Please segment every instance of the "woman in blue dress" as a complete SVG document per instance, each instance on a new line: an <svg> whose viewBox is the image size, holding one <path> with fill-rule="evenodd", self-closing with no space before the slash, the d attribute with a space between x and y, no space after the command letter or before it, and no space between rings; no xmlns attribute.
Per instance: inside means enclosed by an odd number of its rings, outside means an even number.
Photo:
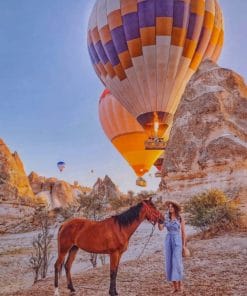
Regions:
<svg viewBox="0 0 247 296"><path fill-rule="evenodd" d="M183 248L187 247L186 246L186 242L185 225L184 219L180 216L181 208L176 202L172 201L167 201L166 203L168 210L165 215L165 219L164 223L159 223L158 226L159 230L163 230L165 226L167 229L167 234L165 240L165 244L164 248L165 258L166 276L168 281L172 281L173 285L173 289L172 294L182 290L183 269L182 254Z"/></svg>

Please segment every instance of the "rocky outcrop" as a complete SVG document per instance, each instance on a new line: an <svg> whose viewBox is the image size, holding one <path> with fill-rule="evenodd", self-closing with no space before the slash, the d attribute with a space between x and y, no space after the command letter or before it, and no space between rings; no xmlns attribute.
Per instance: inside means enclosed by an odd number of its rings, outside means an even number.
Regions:
<svg viewBox="0 0 247 296"><path fill-rule="evenodd" d="M0 233L12 231L17 227L23 230L28 223L32 220L35 210L34 211L35 202L35 198L26 175L23 164L18 155L17 152L12 153L4 142L4 141L0 139Z"/></svg>
<svg viewBox="0 0 247 296"><path fill-rule="evenodd" d="M47 178L40 176L34 172L30 172L32 173L28 176L30 184L35 195L36 200L40 202L45 203L48 207L50 209L58 208L62 207L64 208L73 203L77 201L77 199L80 195L84 195L91 191L91 189L86 187L81 186L75 181L73 185L72 185L67 182L53 178Z"/></svg>
<svg viewBox="0 0 247 296"><path fill-rule="evenodd" d="M11 153L9 149L2 139L0 139L0 201L4 201L6 202L11 201L24 200L33 202L34 198L34 195L31 188L22 163L17 152Z"/></svg>
<svg viewBox="0 0 247 296"><path fill-rule="evenodd" d="M100 178L99 177L93 187L92 192L96 194L101 197L102 200L107 200L105 201L112 199L120 198L121 193L120 192L117 186L116 186L108 175L106 175L103 180Z"/></svg>
<svg viewBox="0 0 247 296"><path fill-rule="evenodd" d="M33 193L36 194L42 191L44 189L42 188L45 181L45 177L42 177L37 174L38 173L32 172L31 172L28 177Z"/></svg>
<svg viewBox="0 0 247 296"><path fill-rule="evenodd" d="M240 196L241 202L244 210L247 214L247 202L246 198L247 194L247 87L243 79L237 74L230 70L221 68L211 62L205 61L194 75L188 85L174 119L174 124L171 131L169 142L167 146L162 170L163 178L161 183L161 187L166 197L179 200L183 200L197 193L208 189L217 188L222 190L232 197Z"/></svg>

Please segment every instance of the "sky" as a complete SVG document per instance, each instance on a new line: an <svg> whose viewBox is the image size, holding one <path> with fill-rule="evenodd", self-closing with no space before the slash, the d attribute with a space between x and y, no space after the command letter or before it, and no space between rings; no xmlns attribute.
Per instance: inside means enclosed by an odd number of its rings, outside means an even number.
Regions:
<svg viewBox="0 0 247 296"><path fill-rule="evenodd" d="M135 185L135 174L126 162L106 137L100 125L98 117L98 99L104 88L95 73L91 64L87 50L86 38L87 34L87 22L95 0L0 0L0 136L12 151L18 151L28 175L32 170L45 177L55 177L70 182L77 180L81 185L92 186L98 177L104 177L107 173L123 192L130 190L137 192L143 190ZM247 0L220 0L225 20L225 45L219 61L220 66L232 69L237 72L247 80L247 40L246 36L247 24ZM144 190L156 190L160 180L152 175L157 170L154 168L150 171L152 176L147 176L148 185ZM56 163L61 160L66 162L66 169L61 173L57 170Z"/></svg>

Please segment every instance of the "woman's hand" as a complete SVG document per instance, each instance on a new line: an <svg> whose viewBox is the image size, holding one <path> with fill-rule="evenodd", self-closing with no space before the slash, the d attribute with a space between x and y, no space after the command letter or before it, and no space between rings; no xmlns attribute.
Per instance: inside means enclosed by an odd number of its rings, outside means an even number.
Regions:
<svg viewBox="0 0 247 296"><path fill-rule="evenodd" d="M165 221L159 220L158 221L158 228L161 232L164 228L164 225Z"/></svg>

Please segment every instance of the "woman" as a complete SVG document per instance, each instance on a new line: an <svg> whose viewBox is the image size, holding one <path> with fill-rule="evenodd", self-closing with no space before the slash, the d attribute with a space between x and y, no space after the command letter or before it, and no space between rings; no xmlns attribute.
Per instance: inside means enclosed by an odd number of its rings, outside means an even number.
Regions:
<svg viewBox="0 0 247 296"><path fill-rule="evenodd" d="M186 246L186 242L185 225L184 219L180 216L181 208L176 202L172 201L167 201L166 203L168 210L166 214L164 223L159 223L158 226L159 230L163 230L165 226L168 231L165 240L165 250L166 272L167 280L172 281L173 285L173 289L172 294L182 290L183 269L182 254L183 248L187 247Z"/></svg>

